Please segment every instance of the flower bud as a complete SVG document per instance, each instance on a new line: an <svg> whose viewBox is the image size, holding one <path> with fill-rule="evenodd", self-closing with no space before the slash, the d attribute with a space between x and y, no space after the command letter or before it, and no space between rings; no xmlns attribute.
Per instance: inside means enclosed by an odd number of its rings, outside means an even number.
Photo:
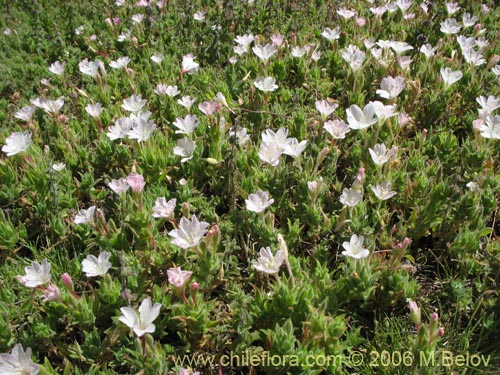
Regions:
<svg viewBox="0 0 500 375"><path fill-rule="evenodd" d="M190 206L188 202L184 202L182 205L182 210L181 208L183 215L183 216L187 218L189 216Z"/></svg>
<svg viewBox="0 0 500 375"><path fill-rule="evenodd" d="M431 316L431 322L437 322L439 320L439 316L438 313L434 312Z"/></svg>
<svg viewBox="0 0 500 375"><path fill-rule="evenodd" d="M194 293L198 292L200 287L198 282L192 282L190 286L191 291L196 292Z"/></svg>
<svg viewBox="0 0 500 375"><path fill-rule="evenodd" d="M314 168L316 172L317 171L319 167L326 157L330 151L328 147L326 147L322 149L318 156L316 160L315 168Z"/></svg>
<svg viewBox="0 0 500 375"><path fill-rule="evenodd" d="M61 279L64 285L68 290L73 291L74 291L74 285L71 276L67 273L65 273L61 275Z"/></svg>
<svg viewBox="0 0 500 375"><path fill-rule="evenodd" d="M207 237L215 236L219 234L220 230L219 226L216 224L214 225L213 225L207 233Z"/></svg>
<svg viewBox="0 0 500 375"><path fill-rule="evenodd" d="M408 307L410 311L410 317L413 322L414 323L418 325L421 323L421 312L416 302L412 301L409 301Z"/></svg>

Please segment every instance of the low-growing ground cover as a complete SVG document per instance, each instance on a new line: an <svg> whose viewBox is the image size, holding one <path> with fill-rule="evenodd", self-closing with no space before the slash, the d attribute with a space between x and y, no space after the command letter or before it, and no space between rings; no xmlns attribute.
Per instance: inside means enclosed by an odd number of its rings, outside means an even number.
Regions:
<svg viewBox="0 0 500 375"><path fill-rule="evenodd" d="M38 0L2 4L0 64L0 284L0 374L355 374L494 374L500 370L499 229L498 222L500 107L499 11L494 2L263 1L142 1L58 2Z"/></svg>

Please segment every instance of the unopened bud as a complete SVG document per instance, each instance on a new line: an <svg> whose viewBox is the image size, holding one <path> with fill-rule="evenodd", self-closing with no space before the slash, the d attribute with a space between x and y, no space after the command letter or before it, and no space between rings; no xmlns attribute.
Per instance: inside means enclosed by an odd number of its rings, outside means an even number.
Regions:
<svg viewBox="0 0 500 375"><path fill-rule="evenodd" d="M414 324L420 324L421 320L421 313L420 309L415 301L409 301L408 306L408 307L410 311L410 317Z"/></svg>
<svg viewBox="0 0 500 375"><path fill-rule="evenodd" d="M328 147L324 147L320 152L316 160L315 169L316 172L320 166L330 151Z"/></svg>
<svg viewBox="0 0 500 375"><path fill-rule="evenodd" d="M277 235L277 237L279 245L279 250L282 250L285 255L285 259L289 258L288 257L288 248L286 243L281 233Z"/></svg>
<svg viewBox="0 0 500 375"><path fill-rule="evenodd" d="M438 336L441 337L443 337L445 333L445 332L444 328L440 327L442 328L439 328L438 332Z"/></svg>
<svg viewBox="0 0 500 375"><path fill-rule="evenodd" d="M190 286L190 289L194 292L198 292L200 287L198 282L192 282Z"/></svg>
<svg viewBox="0 0 500 375"><path fill-rule="evenodd" d="M61 275L61 279L66 288L68 288L68 290L73 291L74 289L74 285L71 277L68 273L64 273Z"/></svg>
<svg viewBox="0 0 500 375"><path fill-rule="evenodd" d="M190 206L188 202L184 202L182 205L182 211L183 215L187 218L189 216Z"/></svg>
<svg viewBox="0 0 500 375"><path fill-rule="evenodd" d="M220 230L219 226L216 224L211 227L206 236L209 237L214 236L219 234Z"/></svg>

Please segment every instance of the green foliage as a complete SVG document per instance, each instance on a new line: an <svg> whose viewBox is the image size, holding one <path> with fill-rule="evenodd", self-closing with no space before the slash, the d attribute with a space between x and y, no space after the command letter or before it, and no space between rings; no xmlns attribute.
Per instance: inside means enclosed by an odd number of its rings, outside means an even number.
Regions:
<svg viewBox="0 0 500 375"><path fill-rule="evenodd" d="M497 75L491 70L498 62L499 7L489 0L489 13L478 3L461 3L462 10L478 17L475 27L462 27L459 35L444 34L440 26L448 17L444 3L428 4L427 12L416 3L405 13L398 9L377 18L364 2L284 1L157 1L141 7L135 1L55 2L41 0L4 3L0 19L3 32L0 53L0 141L4 146L13 132L30 132L32 142L27 149L9 157L4 148L0 160L0 350L6 354L18 343L31 348L41 374L168 374L188 367L203 374L303 374L346 373L376 374L493 373L500 367L498 282L500 271L498 208L500 144L475 128L480 97L499 96ZM363 129L352 129L343 137L333 137L325 123L349 119L352 104L362 108L374 100L393 105L400 115L381 120ZM155 128L150 137L111 139L112 127L131 114L122 104L133 94L142 96ZM397 365L395 353L441 355L445 352L491 355L490 367ZM125 306L137 311L146 297L162 306L153 331L139 335L121 320ZM476 67L469 64L456 40L457 35L477 38L485 63ZM51 264L51 279L34 288L24 287L22 276L45 259ZM223 365L221 356L248 353L281 358L280 366L267 363ZM34 98L65 98L63 107L54 111L37 108L26 122L15 114L25 106L34 106ZM387 76L404 78L404 89L396 98L382 99L377 91ZM265 161L265 138L286 128L275 162ZM112 184L136 171L144 177L145 186L115 193ZM285 39L271 58L263 62L251 48L269 43L279 33ZM367 54L361 68L354 72L342 54L351 43ZM88 275L88 263L107 251L111 267L98 275ZM265 192L273 202L259 213L249 209L251 193ZM398 150L380 166L369 152L378 143ZM284 261L273 271L261 272L263 248ZM176 266L193 273L183 287L175 286L168 272ZM198 242L184 224L195 216L208 225ZM446 67L463 72L462 79L446 88L439 70ZM367 249L369 255L356 260L348 254L354 235L364 237L359 250ZM156 218L160 198L177 200L170 217ZM234 52L235 37L251 33L255 39L241 55ZM363 196L353 208L341 201L344 189L353 187ZM184 135L173 123L196 114L198 126ZM397 194L386 201L378 198L373 188L386 181ZM260 77L275 77L278 88L264 93L254 83ZM84 74L79 65L85 59L102 63L95 77ZM399 53L383 46L391 40L409 43L414 49ZM179 141L184 137L196 145L192 155L179 155ZM189 53L199 65L198 71L182 71L182 60ZM339 106L330 115L317 112L320 99ZM426 42L437 47L436 55L427 59L419 50ZM57 75L47 69L55 61L65 62L64 74ZM291 137L308 143L299 155L294 155ZM186 249L172 241L176 233L195 244ZM339 38L332 41L324 37L324 29L339 27ZM103 112L94 118L85 107L101 102ZM129 65L115 70L110 63L129 56ZM347 20L338 11L343 7L355 9L356 15ZM189 109L177 101L187 94L196 101ZM161 84L179 89L176 95L162 94ZM214 101L215 111L207 115L201 103ZM352 364L352 353L361 353L364 363ZM412 58L409 68L402 67L400 56ZM336 359L307 364L312 357ZM385 355L389 352L391 364L379 366ZM164 58L159 64L150 58L160 52ZM418 318L411 300L420 308ZM194 19L203 10L205 19Z"/></svg>

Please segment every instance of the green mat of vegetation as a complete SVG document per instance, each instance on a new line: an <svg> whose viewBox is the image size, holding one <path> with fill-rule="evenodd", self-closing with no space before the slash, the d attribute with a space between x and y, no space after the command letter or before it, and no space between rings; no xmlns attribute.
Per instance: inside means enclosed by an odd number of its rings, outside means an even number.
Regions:
<svg viewBox="0 0 500 375"><path fill-rule="evenodd" d="M500 143L500 11L495 2L357 1L179 0L15 1L0 4L0 354L0 374L440 374L492 374L500 372L500 228L498 222Z"/></svg>

